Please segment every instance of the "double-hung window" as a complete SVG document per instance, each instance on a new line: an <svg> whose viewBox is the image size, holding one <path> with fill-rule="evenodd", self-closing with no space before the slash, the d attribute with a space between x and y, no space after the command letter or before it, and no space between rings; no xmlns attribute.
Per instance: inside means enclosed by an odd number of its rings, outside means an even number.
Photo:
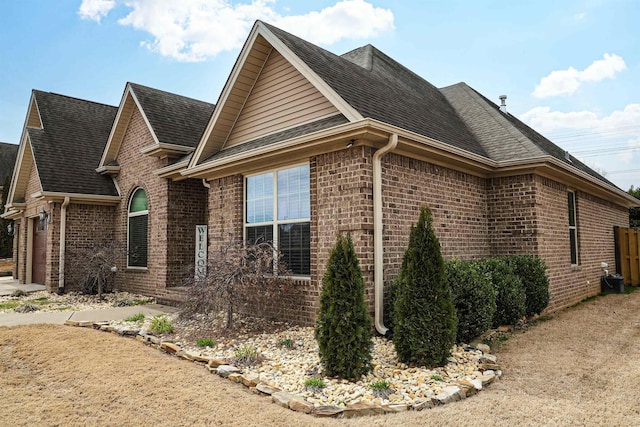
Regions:
<svg viewBox="0 0 640 427"><path fill-rule="evenodd" d="M146 268L148 259L148 205L146 193L141 187L134 191L129 202L128 213L127 266L135 268Z"/></svg>
<svg viewBox="0 0 640 427"><path fill-rule="evenodd" d="M309 166L308 164L246 177L245 184L245 238L248 243L263 242L272 242L279 251L283 260L294 275L310 276L310 183Z"/></svg>
<svg viewBox="0 0 640 427"><path fill-rule="evenodd" d="M577 228L576 205L575 193L572 191L568 191L568 207L569 225L570 247L571 265L578 265L578 245Z"/></svg>

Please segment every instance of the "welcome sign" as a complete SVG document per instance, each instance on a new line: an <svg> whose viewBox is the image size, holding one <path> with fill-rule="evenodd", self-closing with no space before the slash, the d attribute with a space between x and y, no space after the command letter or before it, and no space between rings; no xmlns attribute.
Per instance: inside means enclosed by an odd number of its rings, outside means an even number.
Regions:
<svg viewBox="0 0 640 427"><path fill-rule="evenodd" d="M200 280L206 278L207 268L207 233L208 225L196 225L196 236L195 259L195 276L196 280Z"/></svg>

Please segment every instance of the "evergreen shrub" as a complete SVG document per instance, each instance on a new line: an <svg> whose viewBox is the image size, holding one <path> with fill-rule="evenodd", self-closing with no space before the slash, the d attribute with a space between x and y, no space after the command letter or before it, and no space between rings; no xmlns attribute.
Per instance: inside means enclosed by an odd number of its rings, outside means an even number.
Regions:
<svg viewBox="0 0 640 427"><path fill-rule="evenodd" d="M550 296L549 293L549 281L546 272L547 268L543 260L528 254L526 255L517 255L509 256L507 260L511 266L515 274L519 276L523 284L526 296L526 316L529 317L542 313L548 305Z"/></svg>
<svg viewBox="0 0 640 427"><path fill-rule="evenodd" d="M496 292L496 310L493 319L493 326L496 327L503 325L513 325L525 315L526 309L526 296L523 284L519 277L515 274L507 259L503 257L485 259L484 266L485 270L490 273L492 282Z"/></svg>
<svg viewBox="0 0 640 427"><path fill-rule="evenodd" d="M315 337L319 346L319 352L324 375L356 380L371 370L372 321L367 309L364 292L364 282L351 237L340 235L330 254L326 271L322 280L322 291L315 331Z"/></svg>
<svg viewBox="0 0 640 427"><path fill-rule="evenodd" d="M493 285L490 274L484 269L479 261L445 260L446 281L451 285L452 300L458 317L457 338L458 342L468 343L488 330L492 325L494 315L496 311L496 291Z"/></svg>
<svg viewBox="0 0 640 427"><path fill-rule="evenodd" d="M424 366L437 366L445 364L455 341L457 321L454 307L451 300L451 291L444 274L444 266L439 241L434 232L431 211L427 208L422 208L417 225L412 226L408 246L403 259L401 270L394 283L395 290L394 327L393 340L400 362Z"/></svg>

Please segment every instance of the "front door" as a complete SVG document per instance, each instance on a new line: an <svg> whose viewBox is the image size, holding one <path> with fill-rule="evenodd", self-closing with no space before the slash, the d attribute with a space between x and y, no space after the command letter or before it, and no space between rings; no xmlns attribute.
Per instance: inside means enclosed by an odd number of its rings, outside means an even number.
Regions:
<svg viewBox="0 0 640 427"><path fill-rule="evenodd" d="M39 220L39 218L34 218L34 227L32 261L32 283L45 284L46 253L47 237L46 223Z"/></svg>

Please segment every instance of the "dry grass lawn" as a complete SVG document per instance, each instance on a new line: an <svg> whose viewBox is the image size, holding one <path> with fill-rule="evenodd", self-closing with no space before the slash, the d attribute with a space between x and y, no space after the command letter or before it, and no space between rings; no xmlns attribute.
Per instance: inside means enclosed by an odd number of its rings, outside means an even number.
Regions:
<svg viewBox="0 0 640 427"><path fill-rule="evenodd" d="M472 398L431 410L351 420L318 419L281 408L235 384L208 373L204 368L166 355L133 340L88 329L40 325L8 328L0 326L0 425L94 425L133 426L146 425L304 426L327 425L435 426L594 425L623 426L640 425L638 398L640 385L640 291L630 295L611 295L593 300L563 312L523 333L516 334L500 348L497 354L505 372L502 379Z"/></svg>

